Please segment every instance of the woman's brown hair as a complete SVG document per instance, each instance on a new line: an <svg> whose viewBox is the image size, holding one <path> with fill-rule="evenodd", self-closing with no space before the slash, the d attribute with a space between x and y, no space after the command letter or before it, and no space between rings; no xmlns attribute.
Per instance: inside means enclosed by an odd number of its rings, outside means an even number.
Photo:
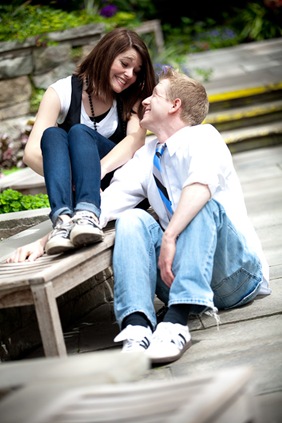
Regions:
<svg viewBox="0 0 282 423"><path fill-rule="evenodd" d="M114 95L109 83L109 79L110 69L115 58L127 50L131 48L135 49L140 55L142 63L141 69L138 73L136 82L119 94L123 104L124 119L128 120L136 102L140 102L138 113L139 118L142 118L143 112L143 107L141 103L144 98L150 96L156 84L154 71L149 52L146 45L137 33L131 30L123 28L116 28L102 37L102 38L78 67L76 74L80 78L88 81L87 93L94 94L105 100Z"/></svg>

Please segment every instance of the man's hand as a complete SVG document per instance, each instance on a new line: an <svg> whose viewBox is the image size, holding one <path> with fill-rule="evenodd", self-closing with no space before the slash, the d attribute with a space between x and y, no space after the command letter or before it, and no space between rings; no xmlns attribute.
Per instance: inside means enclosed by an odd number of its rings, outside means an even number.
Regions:
<svg viewBox="0 0 282 423"><path fill-rule="evenodd" d="M168 236L164 232L158 263L158 265L160 269L161 277L164 283L170 288L172 284L174 279L174 275L172 271L172 265L174 258L176 250L176 239Z"/></svg>
<svg viewBox="0 0 282 423"><path fill-rule="evenodd" d="M176 243L178 237L202 208L209 200L211 195L208 186L199 183L195 183L191 185L185 186L182 191L179 203L163 235L161 249L158 264L160 269L162 281L169 287L173 284L174 277L172 270L172 266L176 250Z"/></svg>

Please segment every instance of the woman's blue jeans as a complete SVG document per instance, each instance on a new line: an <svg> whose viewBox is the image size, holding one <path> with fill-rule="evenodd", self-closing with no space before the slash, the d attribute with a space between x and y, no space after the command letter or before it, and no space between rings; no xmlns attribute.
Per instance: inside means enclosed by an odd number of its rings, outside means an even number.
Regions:
<svg viewBox="0 0 282 423"><path fill-rule="evenodd" d="M100 201L101 173L100 160L115 146L114 142L104 137L94 130L82 124L76 124L67 132L59 127L51 127L46 129L43 134L41 141L41 148L43 156L43 165L46 187L49 198L51 211L50 217L54 225L59 215L64 214L73 215L75 211L84 210L93 212L96 216L100 217ZM108 174L102 186L103 190L108 185L112 175Z"/></svg>
<svg viewBox="0 0 282 423"><path fill-rule="evenodd" d="M114 284L114 305L117 322L121 325L123 319L131 313L138 312L144 313L152 325L156 326L156 317L154 305L155 294L168 306L175 304L191 304L191 313L199 314L209 309L225 309L243 305L253 300L257 293L263 278L259 259L256 254L250 251L246 245L245 238L238 233L227 216L223 207L214 200L210 200L180 235L177 240L175 255L172 268L175 278L170 289L161 280L159 270L157 266L163 233L162 229L155 219L147 212L137 209L129 210L123 213L116 223L116 234L113 258Z"/></svg>

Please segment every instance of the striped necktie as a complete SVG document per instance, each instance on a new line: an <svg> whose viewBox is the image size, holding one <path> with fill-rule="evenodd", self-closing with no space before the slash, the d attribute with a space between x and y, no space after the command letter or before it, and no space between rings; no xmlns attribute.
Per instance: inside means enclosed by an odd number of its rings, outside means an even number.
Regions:
<svg viewBox="0 0 282 423"><path fill-rule="evenodd" d="M170 219L173 213L173 211L170 199L166 188L164 184L161 172L162 172L161 159L166 147L167 147L165 143L163 144L159 144L159 142L156 146L156 149L153 161L153 175L160 195L165 207L167 214L169 218Z"/></svg>

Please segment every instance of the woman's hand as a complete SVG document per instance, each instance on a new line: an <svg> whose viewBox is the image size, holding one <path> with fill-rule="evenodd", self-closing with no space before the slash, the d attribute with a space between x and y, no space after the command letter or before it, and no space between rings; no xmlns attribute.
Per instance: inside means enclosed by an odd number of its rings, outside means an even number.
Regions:
<svg viewBox="0 0 282 423"><path fill-rule="evenodd" d="M44 248L48 238L48 235L38 240L31 243L18 248L6 259L7 264L8 263L15 263L27 261L30 262L34 261L38 258L44 254Z"/></svg>

